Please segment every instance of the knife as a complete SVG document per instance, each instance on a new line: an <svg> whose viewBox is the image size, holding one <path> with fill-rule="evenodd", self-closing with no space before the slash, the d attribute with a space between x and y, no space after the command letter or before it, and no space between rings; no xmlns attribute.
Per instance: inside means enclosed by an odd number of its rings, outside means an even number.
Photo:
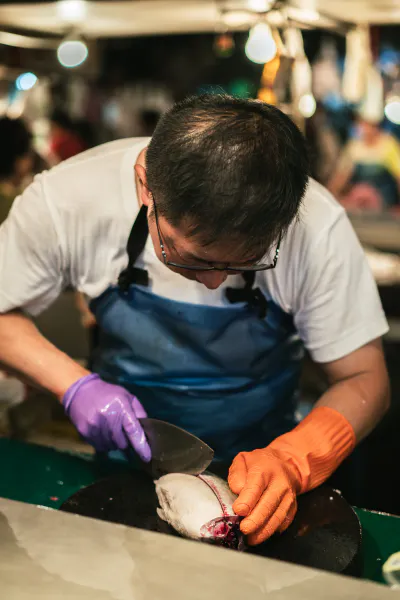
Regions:
<svg viewBox="0 0 400 600"><path fill-rule="evenodd" d="M147 418L141 418L139 421L145 433L152 452L152 458L151 462L144 465L146 470L150 471L153 478L158 478L169 473L183 473L197 475L205 471L214 458L214 451L207 444L197 437L190 433L172 424L157 419Z"/></svg>

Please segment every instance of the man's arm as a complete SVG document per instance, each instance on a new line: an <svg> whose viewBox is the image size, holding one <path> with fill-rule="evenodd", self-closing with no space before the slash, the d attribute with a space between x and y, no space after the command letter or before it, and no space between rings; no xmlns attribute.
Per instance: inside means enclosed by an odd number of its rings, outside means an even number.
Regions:
<svg viewBox="0 0 400 600"><path fill-rule="evenodd" d="M299 252L291 257L293 273L300 275L293 292L294 317L297 330L315 362L322 365L330 381L330 387L306 418L291 431L277 438L266 448L239 454L234 460L230 469L229 486L239 497L234 505L235 512L244 517L241 528L251 544L258 544L277 531L282 531L290 525L296 513L297 495L311 490L326 481L354 448L357 442L370 432L386 411L389 401L387 374L379 339L388 329L374 280L367 266L364 253L343 211L320 235L316 244L306 246L304 253ZM296 255L301 256L302 263L296 264Z"/></svg>
<svg viewBox="0 0 400 600"><path fill-rule="evenodd" d="M297 509L296 495L311 490L325 481L348 455L357 443L372 431L390 406L390 387L380 337L342 358L321 365L330 382L330 387L319 400L311 412L293 431L278 438L265 449L239 454L232 464L229 475L229 483L233 491L239 495L233 509L244 518L240 529L249 536L249 543L258 544L277 531L284 531L293 520Z"/></svg>
<svg viewBox="0 0 400 600"><path fill-rule="evenodd" d="M42 336L30 320L21 313L14 311L0 315L0 362L10 370L17 373L24 379L55 394L62 403L68 415L84 439L93 445L98 451L107 451L115 449L125 450L130 444L144 461L150 461L151 452L138 419L147 415L145 411L137 399L121 387L104 382L96 375L90 373L54 346Z"/></svg>
<svg viewBox="0 0 400 600"><path fill-rule="evenodd" d="M54 394L60 401L69 387L76 381L90 373L68 356L58 349L45 338L41 334L30 320L19 311L13 311L0 315L0 361L6 369L19 375L23 380L31 382L35 386L43 388Z"/></svg>
<svg viewBox="0 0 400 600"><path fill-rule="evenodd" d="M79 201L72 206L67 220L72 219L68 226L57 210L57 205L49 196L49 174L43 174L34 181L16 201L7 219L0 228L0 361L8 371L16 372L22 378L55 394L62 403L67 414L81 435L98 450L126 449L129 443L144 460L149 460L151 453L138 419L146 414L139 401L126 390L119 386L109 384L79 365L44 338L24 313L37 315L55 300L69 279L69 268L77 245L68 237L68 231L83 218ZM62 176L58 186L53 183L53 194L59 186L68 185ZM97 245L88 251L94 253L98 250Z"/></svg>
<svg viewBox="0 0 400 600"><path fill-rule="evenodd" d="M371 432L389 408L390 400L390 386L380 339L376 339L340 359L324 364L323 368L330 382L330 386L307 417L292 431L279 437L266 448L238 455L233 462L229 474L229 484L232 490L239 495L233 506L236 513L244 517L240 529L247 535L250 544L258 544L277 531L282 532L290 525L297 511L296 495L312 490L325 481L353 449L356 443Z"/></svg>
<svg viewBox="0 0 400 600"><path fill-rule="evenodd" d="M370 433L385 414L390 405L390 385L380 338L376 339L341 359L320 365L327 376L330 386L317 403L316 407L326 406L336 410L344 416L353 428L358 442Z"/></svg>

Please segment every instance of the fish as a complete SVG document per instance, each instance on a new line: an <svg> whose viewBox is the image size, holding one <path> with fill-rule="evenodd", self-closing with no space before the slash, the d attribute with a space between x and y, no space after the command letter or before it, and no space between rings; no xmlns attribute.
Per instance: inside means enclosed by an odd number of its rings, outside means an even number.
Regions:
<svg viewBox="0 0 400 600"><path fill-rule="evenodd" d="M193 475L178 473L167 474L155 481L155 488L160 506L157 510L158 517L166 522L182 536L193 540L197 540L237 550L245 550L245 539L240 530L241 517L235 515L232 506L237 497L230 489L226 481L212 474L206 472L199 475Z"/></svg>

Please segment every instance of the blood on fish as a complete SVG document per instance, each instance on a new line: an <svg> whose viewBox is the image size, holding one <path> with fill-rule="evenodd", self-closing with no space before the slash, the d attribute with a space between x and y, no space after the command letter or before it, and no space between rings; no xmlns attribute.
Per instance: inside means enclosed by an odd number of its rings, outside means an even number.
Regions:
<svg viewBox="0 0 400 600"><path fill-rule="evenodd" d="M238 516L224 516L212 520L202 526L201 531L202 537L205 541L233 549L242 550L245 548L244 537L240 530L240 522L242 518Z"/></svg>

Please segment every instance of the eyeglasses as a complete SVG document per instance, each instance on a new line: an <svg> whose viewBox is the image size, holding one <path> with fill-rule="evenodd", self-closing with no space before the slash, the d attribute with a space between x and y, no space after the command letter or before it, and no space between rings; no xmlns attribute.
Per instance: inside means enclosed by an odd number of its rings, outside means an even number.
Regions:
<svg viewBox="0 0 400 600"><path fill-rule="evenodd" d="M159 225L158 216L155 200L153 194L152 195L155 219L161 251L165 265L180 269L184 269L192 271L223 271L246 272L264 271L274 269L278 261L281 241L281 236L279 236L278 243L275 252L274 258L272 264L264 264L260 263L247 266L235 266L229 265L221 267L209 265L191 265L176 263L168 260L165 250Z"/></svg>

